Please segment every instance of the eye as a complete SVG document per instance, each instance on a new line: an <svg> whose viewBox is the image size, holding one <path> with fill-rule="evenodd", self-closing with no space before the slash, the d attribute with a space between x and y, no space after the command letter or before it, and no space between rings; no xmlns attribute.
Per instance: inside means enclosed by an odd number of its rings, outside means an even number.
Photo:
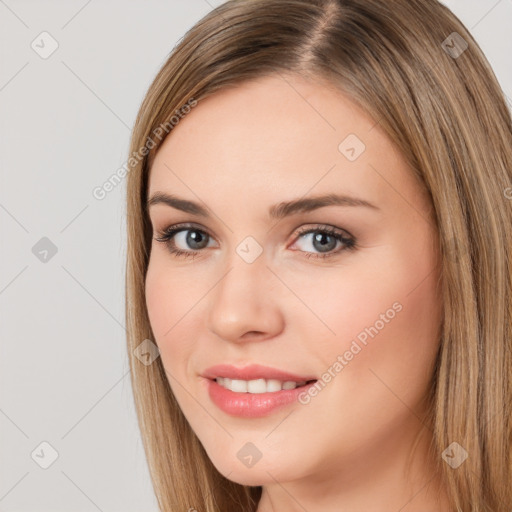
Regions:
<svg viewBox="0 0 512 512"><path fill-rule="evenodd" d="M305 240L311 244L315 250L319 251L319 254L310 253L305 257L324 258L332 257L345 250L354 250L356 247L356 240L351 235L347 236L340 230L331 226L322 226L318 227L301 229L298 233L299 239ZM338 244L338 248L335 252L334 250ZM304 252L309 253L306 249Z"/></svg>
<svg viewBox="0 0 512 512"><path fill-rule="evenodd" d="M211 236L203 230L189 224L181 224L172 226L159 233L159 237L154 239L166 244L170 253L177 257L194 257L200 254L202 250L210 246L209 242L214 240ZM320 226L313 228L306 228L299 230L296 236L301 240L308 240L319 253L310 252L306 250L301 251L307 253L307 258L326 258L334 256L345 250L354 250L356 247L356 239L347 233L348 237L340 230L331 226ZM338 246L337 250L334 249Z"/></svg>
<svg viewBox="0 0 512 512"><path fill-rule="evenodd" d="M213 240L208 233L193 226L187 225L176 225L168 228L162 232L159 233L159 237L154 239L160 242L167 244L170 253L177 257L181 257L181 256L194 258L200 251L206 247L208 240ZM179 249L178 245L185 246L185 250ZM190 245L191 250L186 249L186 245Z"/></svg>

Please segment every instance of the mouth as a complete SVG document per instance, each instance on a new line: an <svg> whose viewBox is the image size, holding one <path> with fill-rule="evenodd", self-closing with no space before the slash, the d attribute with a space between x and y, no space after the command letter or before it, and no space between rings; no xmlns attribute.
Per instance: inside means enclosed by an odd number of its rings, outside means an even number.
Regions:
<svg viewBox="0 0 512 512"><path fill-rule="evenodd" d="M211 380L217 380L219 384L223 383L221 379L229 379L235 381L253 382L254 381L279 381L280 383L293 382L298 385L302 385L316 379L315 375L308 375L291 373L287 371L272 367L258 364L252 364L242 367L229 364L220 364L206 369L202 374L203 377Z"/></svg>
<svg viewBox="0 0 512 512"><path fill-rule="evenodd" d="M259 394L268 393L276 393L285 390L291 390L306 387L313 383L317 382L317 379L304 380L300 381L292 381L290 380L284 381L276 379L263 379L263 378L248 380L236 379L232 379L225 377L217 377L209 380L216 382L220 386L235 393Z"/></svg>
<svg viewBox="0 0 512 512"><path fill-rule="evenodd" d="M309 392L309 388L315 385L317 379L310 379L298 382L292 381L281 381L273 379L255 379L248 381L218 377L204 379L210 399L219 409L231 416L242 418L259 418L267 416L285 407L301 402L300 397Z"/></svg>

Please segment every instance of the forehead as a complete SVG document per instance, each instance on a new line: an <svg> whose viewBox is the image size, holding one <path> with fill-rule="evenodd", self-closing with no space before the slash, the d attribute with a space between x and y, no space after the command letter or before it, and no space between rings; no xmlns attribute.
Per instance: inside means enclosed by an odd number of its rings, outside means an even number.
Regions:
<svg viewBox="0 0 512 512"><path fill-rule="evenodd" d="M340 91L324 83L314 82L296 76L280 75L254 80L216 93L202 100L175 127L159 149L150 172L148 197L157 191L172 191L192 199L218 197L219 201L228 199L242 206L257 202L272 203L301 196L332 192L356 195L376 204L397 205L399 194L413 202L418 202L420 190L410 170L400 154L375 121Z"/></svg>

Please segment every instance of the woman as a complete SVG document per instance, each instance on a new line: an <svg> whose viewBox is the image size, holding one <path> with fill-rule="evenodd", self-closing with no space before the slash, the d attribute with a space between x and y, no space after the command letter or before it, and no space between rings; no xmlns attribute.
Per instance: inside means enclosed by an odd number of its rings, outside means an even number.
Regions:
<svg viewBox="0 0 512 512"><path fill-rule="evenodd" d="M233 0L212 11L185 35L155 78L141 106L132 135L127 188L128 255L126 309L132 385L150 471L161 510L248 511L499 511L512 509L511 433L512 304L512 122L504 97L489 64L469 32L446 7L434 0Z"/></svg>

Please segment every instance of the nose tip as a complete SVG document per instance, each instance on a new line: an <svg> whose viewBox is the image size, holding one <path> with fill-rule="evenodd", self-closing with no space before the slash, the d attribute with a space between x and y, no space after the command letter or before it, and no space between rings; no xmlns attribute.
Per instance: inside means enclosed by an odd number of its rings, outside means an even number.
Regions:
<svg viewBox="0 0 512 512"><path fill-rule="evenodd" d="M220 338L231 341L261 341L273 336L282 329L283 321L275 296L272 291L273 286L269 286L266 282L275 278L265 265L255 262L250 264L238 260L217 285L209 300L208 323L208 328Z"/></svg>

